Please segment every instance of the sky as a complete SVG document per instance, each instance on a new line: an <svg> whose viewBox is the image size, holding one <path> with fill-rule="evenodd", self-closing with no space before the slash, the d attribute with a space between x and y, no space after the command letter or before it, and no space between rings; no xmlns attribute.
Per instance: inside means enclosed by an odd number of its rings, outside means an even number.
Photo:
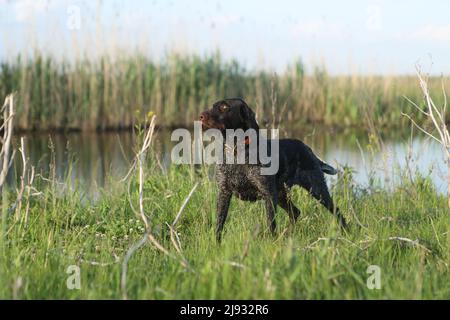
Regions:
<svg viewBox="0 0 450 320"><path fill-rule="evenodd" d="M0 60L5 61L19 54L31 54L36 48L59 58L71 58L83 56L94 58L106 53L111 54L140 52L154 59L164 59L168 52L207 55L219 50L224 59L236 59L249 70L262 69L280 71L300 58L310 70L315 65L324 66L332 74L413 74L417 62L433 74L450 75L450 1L440 0L359 1L355 0L331 1L291 1L231 0L225 1L177 0L102 0L87 1L75 0L0 0Z"/></svg>

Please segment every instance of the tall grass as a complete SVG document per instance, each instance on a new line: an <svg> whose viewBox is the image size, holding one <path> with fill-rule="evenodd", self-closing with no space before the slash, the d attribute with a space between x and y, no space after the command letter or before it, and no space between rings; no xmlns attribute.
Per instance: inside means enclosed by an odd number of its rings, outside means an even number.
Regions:
<svg viewBox="0 0 450 320"><path fill-rule="evenodd" d="M450 257L449 221L445 197L438 194L428 180L418 177L411 181L405 181L397 188L369 193L357 186L348 172L342 176L333 191L336 201L353 226L347 234L342 234L333 217L302 190L294 189L293 198L302 210L302 215L294 228L289 230L289 217L280 208L277 213L278 236L273 238L267 230L263 204L233 200L222 244L218 245L214 240L215 204L216 198L214 184L203 170L195 172L188 167L172 167L166 174L159 171L156 165L149 164L152 175L147 178L144 188L144 211L151 214L152 230L161 243L175 255L166 223L171 223L184 199L196 182L201 182L185 209L177 226L183 253L191 268L186 269L180 263L149 245L139 249L129 261L127 281L128 296L132 299L224 298L231 299L352 299L380 298L421 299L450 299L449 269ZM143 236L145 226L129 206L129 197L136 208L139 199L137 180L132 180L129 196L124 185L113 192L104 192L97 202L81 201L84 191L80 188L61 194L59 182L37 178L35 187L41 192L30 198L28 226L15 218L24 215L25 206L15 215L9 215L1 220L0 258L0 298L48 299L53 298L121 298L120 282L121 262L128 248ZM366 285L369 265L378 265L381 271L381 289L370 290ZM68 269L72 264L80 267L81 288L72 290L67 287ZM16 194L11 191L6 198L13 202ZM356 216L364 227L357 228ZM399 240L407 237L416 243Z"/></svg>
<svg viewBox="0 0 450 320"><path fill-rule="evenodd" d="M136 124L136 114L145 114L151 111L158 113L161 123L167 126L191 125L201 111L215 101L223 97L239 96L244 98L258 111L259 121L268 122L273 112L272 105L275 91L280 114L277 118L292 126L313 122L322 122L329 125L344 126L365 126L365 118L369 116L375 119L377 126L396 126L401 120L401 111L411 107L402 96L406 95L414 101L422 101L416 78L410 76L330 76L325 69L317 67L309 71L299 60L289 66L278 76L269 71L248 71L236 61L224 61L219 53L205 57L170 54L161 62L155 62L141 55L127 56L113 59L106 56L94 62L86 58L75 62L57 61L51 57L36 53L30 58L18 57L13 61L3 62L0 66L0 97L18 90L17 117L17 128L29 130L50 130L54 129L77 130L99 130L129 128ZM440 79L431 78L430 91L441 90Z"/></svg>

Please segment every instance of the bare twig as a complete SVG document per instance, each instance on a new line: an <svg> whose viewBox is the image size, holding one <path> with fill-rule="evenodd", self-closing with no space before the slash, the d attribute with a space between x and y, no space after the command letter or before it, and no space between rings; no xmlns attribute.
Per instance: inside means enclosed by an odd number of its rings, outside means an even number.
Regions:
<svg viewBox="0 0 450 320"><path fill-rule="evenodd" d="M181 216L182 212L183 212L185 207L196 189L197 188L199 183L197 182L191 190L190 192L184 201L177 214L171 226L167 224L170 230L170 232L171 240L175 248L180 255L182 255L181 243L177 232L176 231L176 225Z"/></svg>
<svg viewBox="0 0 450 320"><path fill-rule="evenodd" d="M147 231L139 241L131 246L128 250L125 256L122 264L121 275L121 285L122 295L124 300L128 299L126 288L127 274L128 266L128 262L131 257L136 250L137 250L145 244L148 238L148 234L149 228Z"/></svg>
<svg viewBox="0 0 450 320"><path fill-rule="evenodd" d="M19 218L22 203L22 199L25 188L25 181L27 169L27 162L24 149L25 149L24 137L21 137L21 146L19 150L21 155L22 161L22 173L20 179L20 188L17 193L17 197L16 204L17 202L16 211L16 220L20 219Z"/></svg>
<svg viewBox="0 0 450 320"><path fill-rule="evenodd" d="M11 212L15 211L15 217L16 221L22 218L24 218L20 221L24 222L25 227L27 225L29 216L29 210L30 206L29 201L31 196L39 195L39 192L31 192L32 190L36 191L32 186L35 176L35 170L34 166L29 167L29 166L25 151L25 141L22 136L20 140L21 144L19 151L21 156L22 164L22 173L20 177L20 186L17 192L17 197L14 203L9 210ZM25 213L22 217L21 214L22 204L25 192L26 194L26 202Z"/></svg>
<svg viewBox="0 0 450 320"><path fill-rule="evenodd" d="M197 182L191 190L190 192L184 201L173 222L172 225L173 229L175 227L185 207L196 189L197 188L199 183Z"/></svg>
<svg viewBox="0 0 450 320"><path fill-rule="evenodd" d="M401 114L409 119L415 127L432 139L439 143L441 143L441 140L432 134L428 132L423 128L416 123L409 115L402 112Z"/></svg>
<svg viewBox="0 0 450 320"><path fill-rule="evenodd" d="M431 250L425 246L421 244L420 244L418 239L414 240L408 239L410 238L395 236L391 236L393 237L389 237L388 240L392 240L397 241L404 242L412 246L412 247L416 247L420 248L424 250L428 253L431 253Z"/></svg>
<svg viewBox="0 0 450 320"><path fill-rule="evenodd" d="M416 72L419 82L420 87L424 96L425 102L425 107L426 111L422 110L417 104L406 98L411 104L432 122L436 135L431 132L418 125L409 115L402 113L405 116L422 132L440 144L443 148L446 156L448 173L447 172L448 194L448 206L450 209L450 134L447 127L446 120L447 99L443 82L442 84L442 89L444 98L444 102L440 110L431 98L428 86L428 77L423 75L419 66L417 64L416 68Z"/></svg>
<svg viewBox="0 0 450 320"><path fill-rule="evenodd" d="M3 131L3 134L1 139L0 160L0 191L3 186L5 181L14 156L14 151L11 156L11 143L13 132L14 108L14 95L10 93L6 98L2 107L1 110L3 114L1 127Z"/></svg>
<svg viewBox="0 0 450 320"><path fill-rule="evenodd" d="M347 243L360 249L361 249L361 247L349 240L343 237L333 237L329 238L323 237L319 237L319 238L310 244L303 248L306 250L311 249L313 249L318 243L322 242L331 241L337 241L337 240L346 242Z"/></svg>
<svg viewBox="0 0 450 320"><path fill-rule="evenodd" d="M378 238L362 240L358 242L360 245L364 245L371 244L377 241L397 241L402 242L408 244L412 247L419 248L423 250L427 253L431 253L432 251L424 245L420 243L418 239L414 240L405 237L399 236L390 236L390 237L383 239ZM361 250L364 250L359 245L343 237L336 237L328 238L324 237L320 237L302 249L306 250L313 249L321 242L335 241L338 240L345 242Z"/></svg>
<svg viewBox="0 0 450 320"><path fill-rule="evenodd" d="M139 210L137 213L132 203L130 193L130 187L131 179L128 183L128 195L131 208L134 212L140 216L145 226L146 231L142 238L128 249L122 264L121 277L121 285L122 295L124 299L128 299L126 288L128 262L133 254L148 241L157 249L166 255L179 261L184 268L188 267L187 261L183 257L180 259L170 253L156 238L152 233L152 228L145 213L144 206L144 189L145 175L144 171L146 155L151 145L155 124L155 116L153 116L150 122L150 125L147 131L144 135L143 143L141 148L137 153L134 161L130 170L127 174L123 181L129 178L134 170L138 168L138 180L139 184L138 188L139 192ZM193 191L191 193L183 205L179 213L180 215Z"/></svg>

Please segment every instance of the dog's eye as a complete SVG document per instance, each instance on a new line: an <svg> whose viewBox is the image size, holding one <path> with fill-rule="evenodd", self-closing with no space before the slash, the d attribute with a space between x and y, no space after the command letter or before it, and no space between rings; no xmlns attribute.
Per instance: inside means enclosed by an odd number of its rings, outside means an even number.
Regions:
<svg viewBox="0 0 450 320"><path fill-rule="evenodd" d="M228 110L228 106L224 104L225 105L220 105L219 107L219 111L222 112L224 112Z"/></svg>

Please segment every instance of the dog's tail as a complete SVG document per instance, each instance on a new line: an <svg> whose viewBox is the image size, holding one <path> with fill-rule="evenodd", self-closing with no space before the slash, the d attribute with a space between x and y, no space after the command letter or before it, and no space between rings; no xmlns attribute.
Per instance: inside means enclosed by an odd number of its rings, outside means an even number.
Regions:
<svg viewBox="0 0 450 320"><path fill-rule="evenodd" d="M330 165L324 162L320 159L319 158L321 170L325 173L329 175L336 175L338 173L336 169Z"/></svg>
<svg viewBox="0 0 450 320"><path fill-rule="evenodd" d="M338 172L335 168L328 164L323 161L320 157L315 154L309 146L307 146L307 147L313 156L316 157L319 162L320 167L322 171L323 172L329 175L336 175Z"/></svg>

